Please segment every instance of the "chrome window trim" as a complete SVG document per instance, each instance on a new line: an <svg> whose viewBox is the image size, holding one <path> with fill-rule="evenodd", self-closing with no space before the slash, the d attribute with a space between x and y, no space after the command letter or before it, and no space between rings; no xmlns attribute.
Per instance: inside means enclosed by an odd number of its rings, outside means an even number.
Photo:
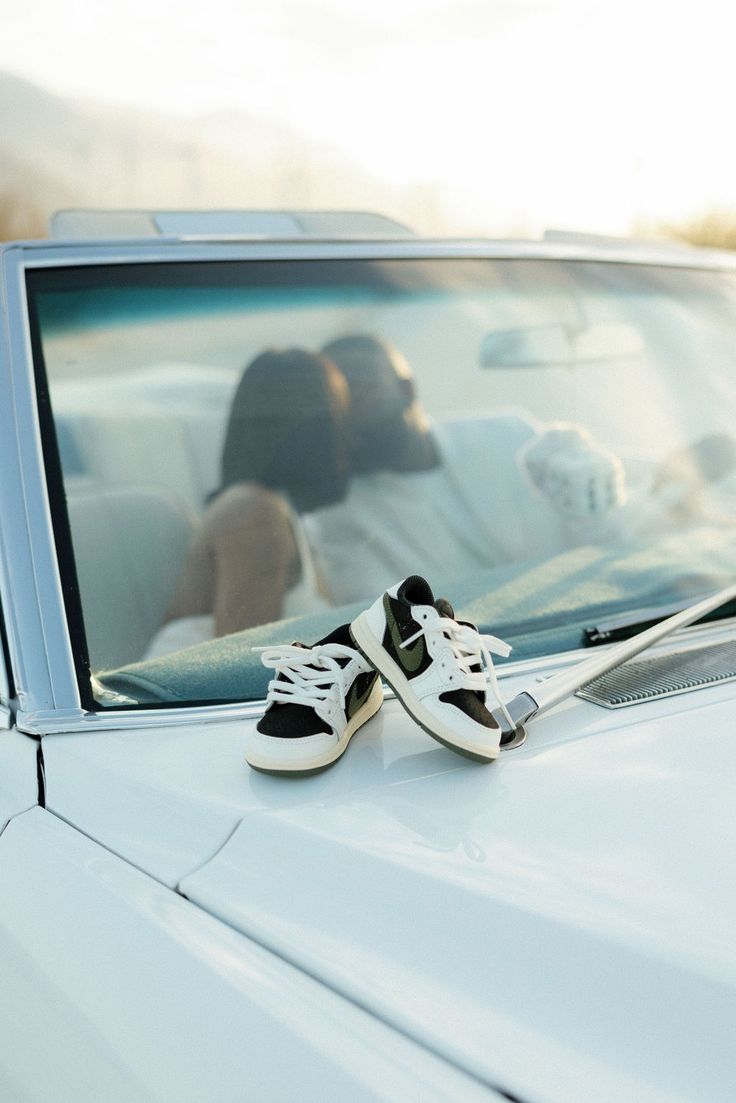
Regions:
<svg viewBox="0 0 736 1103"><path fill-rule="evenodd" d="M473 241L410 239L335 241L296 240L275 242L232 239L168 238L146 238L135 241L101 240L81 242L41 241L16 244L5 248L8 253L19 250L24 254L23 267L63 267L80 265L232 260L413 259L473 258L495 260L525 259L609 263L620 265L643 265L728 272L736 269L736 254L725 251L721 254L669 249L656 243L631 249L550 242L518 241Z"/></svg>
<svg viewBox="0 0 736 1103"><path fill-rule="evenodd" d="M80 705L52 526L41 440L24 278L26 266L23 249L13 247L3 253L3 309L6 320L5 351L0 370L11 401L0 403L0 517L5 519L0 532L0 598L4 609L8 646L20 709L55 709Z"/></svg>
<svg viewBox="0 0 736 1103"><path fill-rule="evenodd" d="M9 727L11 697L11 685L6 658L5 649L0 639L0 727ZM0 635L4 627L5 617L2 602L0 602ZM0 532L0 577L2 573L2 536ZM2 461L2 447L0 443L0 464ZM3 359L0 355L0 365Z"/></svg>
<svg viewBox="0 0 736 1103"><path fill-rule="evenodd" d="M9 651L19 702L18 724L24 730L37 734L218 721L261 715L264 701L88 713L82 708L66 617L45 474L26 301L25 274L30 269L138 263L181 263L198 261L463 259L566 261L643 265L725 272L736 270L736 255L675 255L657 247L625 250L608 247L536 242L467 242L406 239L347 241L226 241L148 238L139 241L47 242L14 243L0 248L0 304L8 322L0 352L0 382L4 382L16 401L0 404L0 516L17 518L17 529L9 542L7 525L0 528L0 598L5 610ZM570 652L506 665L504 677L566 663L581 652Z"/></svg>
<svg viewBox="0 0 736 1103"><path fill-rule="evenodd" d="M10 704L10 687L3 649L0 647L0 711L4 709L7 711Z"/></svg>
<svg viewBox="0 0 736 1103"><path fill-rule="evenodd" d="M184 705L170 708L160 707L147 708L140 706L122 710L110 710L91 713L79 708L28 711L20 710L15 718L19 730L30 735L39 736L162 727L185 726L192 724L207 724L254 719L261 716L265 710L265 699L255 701L210 705Z"/></svg>
<svg viewBox="0 0 736 1103"><path fill-rule="evenodd" d="M147 728L185 726L193 724L214 724L258 719L265 712L265 698L253 701L222 704L185 705L174 707L157 706L153 708L135 707L128 709L90 713L82 709L54 710L32 712L20 711L16 718L18 729L33 736L60 735ZM592 656L590 647L573 650L506 663L497 673L501 691L508 680L527 676L538 681ZM691 626L680 630L646 651L647 657L683 649L693 642L714 643L733 640L736 629L736 616L717 622ZM385 685L384 690L386 700L395 699L395 693Z"/></svg>

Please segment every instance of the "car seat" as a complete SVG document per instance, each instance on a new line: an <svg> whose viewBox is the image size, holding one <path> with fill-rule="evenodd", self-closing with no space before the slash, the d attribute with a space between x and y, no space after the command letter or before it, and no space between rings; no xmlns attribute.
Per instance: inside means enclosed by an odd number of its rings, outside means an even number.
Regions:
<svg viewBox="0 0 736 1103"><path fill-rule="evenodd" d="M173 497L157 488L137 487L106 487L98 484L70 491L68 497L69 518L91 665L94 671L109 668L140 659L159 625L182 566L195 526L195 517Z"/></svg>

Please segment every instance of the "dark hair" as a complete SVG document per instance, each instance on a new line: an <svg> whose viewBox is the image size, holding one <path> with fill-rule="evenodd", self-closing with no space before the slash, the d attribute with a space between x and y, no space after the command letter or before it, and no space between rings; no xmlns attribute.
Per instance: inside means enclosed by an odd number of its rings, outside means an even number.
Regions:
<svg viewBox="0 0 736 1103"><path fill-rule="evenodd" d="M256 357L246 368L234 396L225 437L222 459L222 490L236 483L253 482L284 493L299 512L305 512L340 500L346 492L348 479L346 424L349 407L349 392L345 378L336 366L324 356L294 348L285 350L269 350Z"/></svg>
<svg viewBox="0 0 736 1103"><path fill-rule="evenodd" d="M411 382L413 376L407 361L397 348L388 341L366 333L355 333L339 337L324 345L321 352L335 363L345 375L349 384L367 373L373 378L384 376L394 380ZM415 396L411 385L404 397L408 403Z"/></svg>
<svg viewBox="0 0 736 1103"><path fill-rule="evenodd" d="M352 401L350 435L352 474L366 475L381 471L405 472L427 470L438 465L439 456L430 432L426 416L416 395L412 371L404 356L389 342L367 333L354 333L332 340L321 349L322 353L334 362L346 378Z"/></svg>

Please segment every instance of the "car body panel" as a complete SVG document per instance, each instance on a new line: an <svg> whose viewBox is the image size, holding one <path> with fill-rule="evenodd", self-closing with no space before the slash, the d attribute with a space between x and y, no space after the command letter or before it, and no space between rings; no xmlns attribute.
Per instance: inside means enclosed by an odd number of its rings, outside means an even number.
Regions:
<svg viewBox="0 0 736 1103"><path fill-rule="evenodd" d="M503 1083L523 1099L632 1098L647 1100L693 1098L701 1088L714 1100L736 1073L729 1040L736 989L736 957L732 937L736 908L736 883L730 861L734 840L731 777L736 758L730 727L736 687L726 684L614 712L575 698L532 725L526 744L489 768L468 763L428 740L393 699L356 738L349 754L331 771L311 779L285 781L248 772L241 757L246 721L169 730L44 737L49 807L233 926L490 1083ZM689 630L700 642L733 634L732 626ZM529 684L529 675L502 678L505 697Z"/></svg>
<svg viewBox="0 0 736 1103"><path fill-rule="evenodd" d="M40 433L23 275L25 251L15 246L0 253L2 303L4 320L2 352L0 356L0 387L11 400L0 403L0 513L0 598L19 709L42 712L68 707L79 709L80 696L74 667L53 536Z"/></svg>
<svg viewBox="0 0 736 1103"><path fill-rule="evenodd" d="M449 752L426 757L436 746L409 721L389 693L389 701L367 729L356 734L350 753L332 771L295 782L270 779L247 769L243 750L248 729L262 713L264 703L247 705L247 714L208 722L192 716L197 710L152 710L121 727L119 715L102 713L90 718L81 730L42 736L46 767L46 806L166 884L174 886L219 849L243 817L283 807L318 803L333 794L384 788L387 783L421 780L429 770L452 773L465 763ZM571 744L571 755L578 741L662 717L681 724L689 709L701 710L711 703L733 701L735 685L727 683L613 712L575 697L532 725L525 753ZM505 667L499 678L502 693L507 700L541 679L591 655L586 650ZM685 629L647 654L663 654L683 646L733 638L734 626L730 623ZM503 773L519 751L502 755ZM365 746L372 748L370 755L355 753Z"/></svg>
<svg viewBox="0 0 736 1103"><path fill-rule="evenodd" d="M147 240L139 242L37 243L0 249L0 385L13 401L0 403L0 586L14 689L11 709L24 733L0 730L0 961L9 980L0 1032L0 1087L9 1098L58 1098L58 1084L70 1084L69 1099L161 1099L464 1099L497 1097L481 1081L524 1101L730 1099L736 1073L732 1040L736 988L733 772L734 683L612 712L574 698L530 725L528 742L489 767L469 764L428 740L391 698L335 768L318 777L289 781L255 774L243 763L244 742L264 703L87 711L82 704L52 532L24 290L27 267L227 259L444 257L551 258L733 269L736 259L680 250L578 243L314 242ZM506 700L578 659L573 653L507 666L499 680ZM734 623L685 630L656 651L734 638ZM0 675L0 711L11 686Z"/></svg>
<svg viewBox="0 0 736 1103"><path fill-rule="evenodd" d="M594 735L576 727L578 705L537 725L548 737L509 754L496 769L462 765L448 772L445 751L415 748L425 774L342 794L246 817L214 859L180 884L187 896L452 1059L491 1081L502 1073L514 1093L528 1099L721 1099L736 1076L736 1054L731 1044L736 996L736 876L733 870L733 784L736 756L731 727L733 697L668 716L612 725ZM386 717L392 740L403 721ZM360 752L368 758L372 742L366 733Z"/></svg>
<svg viewBox="0 0 736 1103"><path fill-rule="evenodd" d="M40 808L15 818L0 838L0 954L4 995L0 1017L0 1093L4 1099L69 1103L181 1101L283 1100L342 1101L426 1099L436 1101L493 1100L497 1095L384 1026L377 1020L138 871Z"/></svg>
<svg viewBox="0 0 736 1103"><path fill-rule="evenodd" d="M38 799L38 766L37 755L39 744L34 740L12 729L0 731L0 834L12 818L36 806Z"/></svg>

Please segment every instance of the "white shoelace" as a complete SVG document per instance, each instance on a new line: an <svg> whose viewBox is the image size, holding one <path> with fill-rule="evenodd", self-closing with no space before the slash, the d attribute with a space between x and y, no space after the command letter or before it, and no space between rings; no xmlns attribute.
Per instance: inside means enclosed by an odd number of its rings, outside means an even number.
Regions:
<svg viewBox="0 0 736 1103"><path fill-rule="evenodd" d="M490 691L507 723L514 729L514 724L500 695L492 658L493 654L505 657L510 654L512 647L497 637L480 633L471 626L437 614L436 620L425 622L417 632L400 645L405 649L422 635L436 637L440 635L449 641L459 675L458 688L465 688L486 693ZM471 670L473 666L479 666L481 670Z"/></svg>
<svg viewBox="0 0 736 1103"><path fill-rule="evenodd" d="M292 645L281 645L253 648L255 652L260 652L263 665L277 671L277 676L268 683L268 700L286 704L298 704L312 707L331 700L343 705L348 688L345 684L345 668L337 660L341 658L354 659L355 651L347 646L336 644L324 644L309 648Z"/></svg>

